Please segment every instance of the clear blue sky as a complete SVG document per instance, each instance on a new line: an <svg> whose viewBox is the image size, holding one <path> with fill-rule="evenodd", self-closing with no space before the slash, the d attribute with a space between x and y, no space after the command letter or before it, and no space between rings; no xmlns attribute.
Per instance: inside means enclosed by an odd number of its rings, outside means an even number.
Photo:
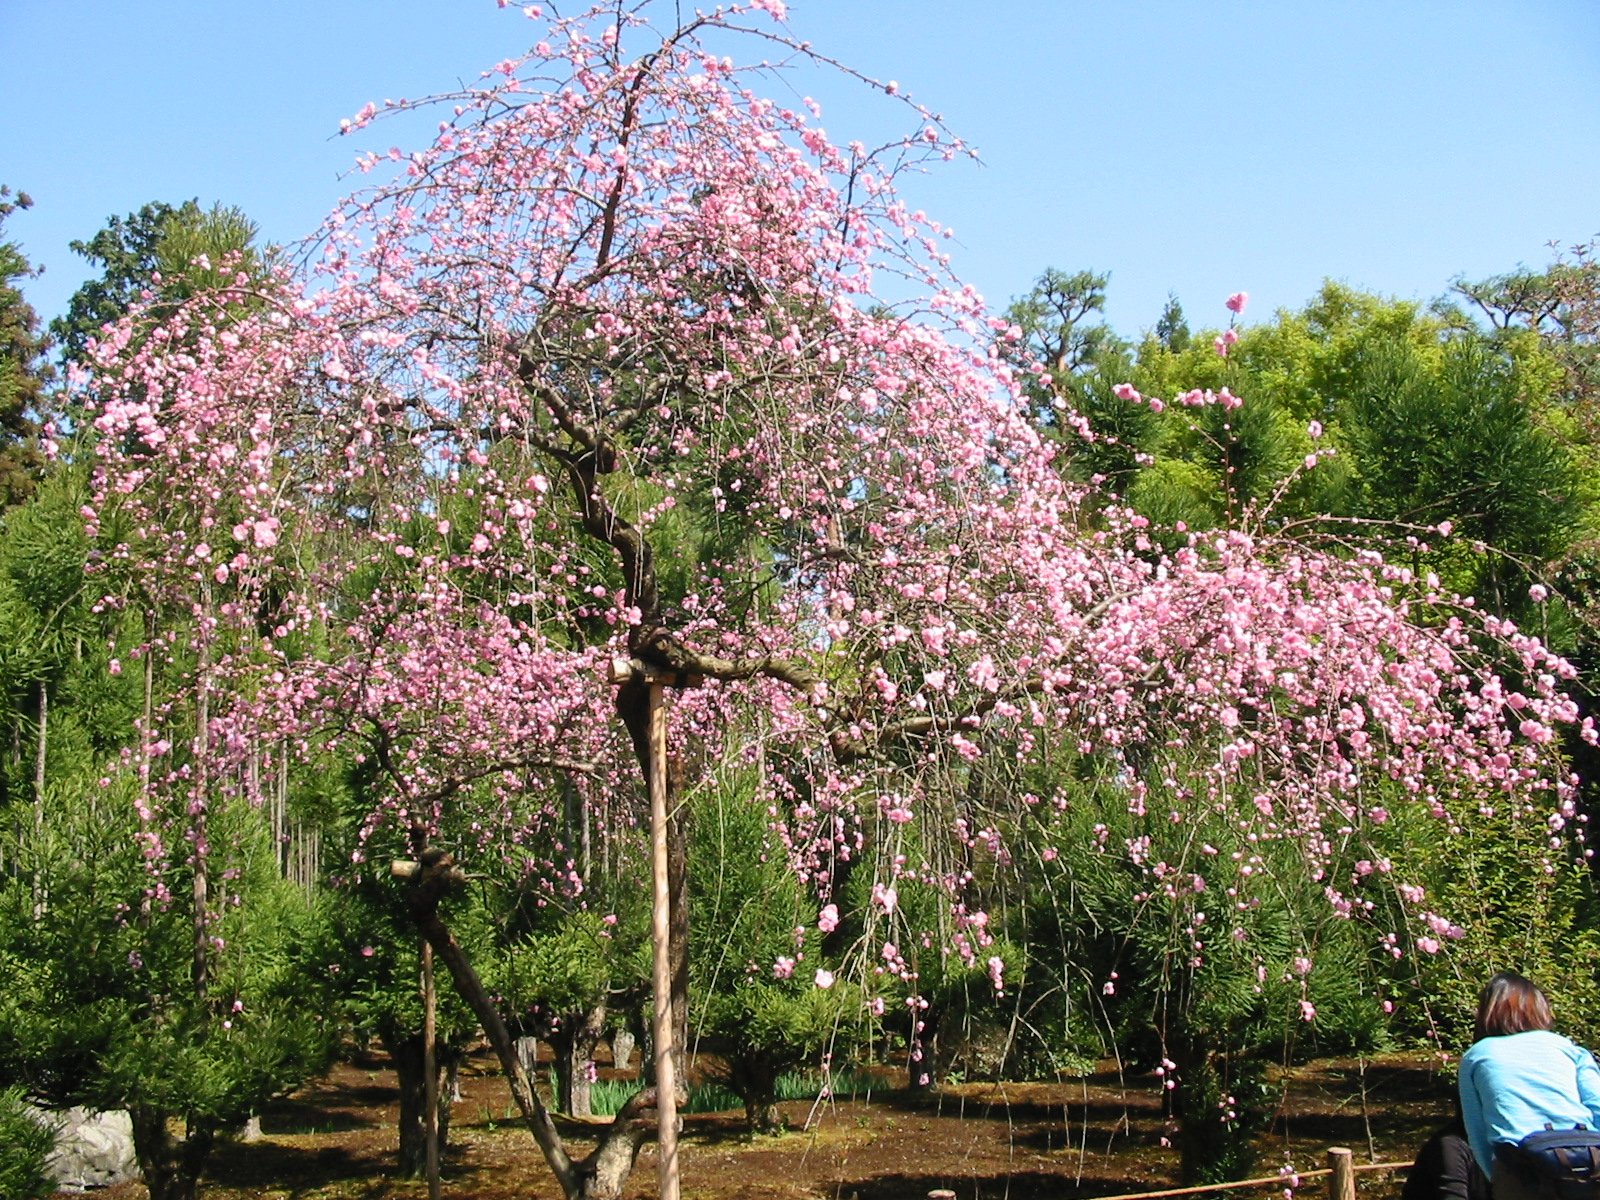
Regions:
<svg viewBox="0 0 1600 1200"><path fill-rule="evenodd" d="M1569 243L1600 233L1600 4L1592 0L1188 0L790 0L793 32L868 73L897 80L982 151L986 166L955 164L908 187L914 203L958 230L957 271L997 303L1023 290L1045 266L1111 270L1111 320L1127 333L1152 325L1169 290L1177 292L1195 323L1220 320L1226 293L1250 290L1253 316L1306 300L1326 275L1403 297L1435 296L1459 273L1473 278L1548 259L1547 240ZM291 241L311 231L345 189L337 177L356 151L390 139L381 126L358 142L329 135L368 99L412 97L448 87L530 44L535 27L493 0L0 0L0 180L31 192L37 204L6 227L48 271L27 292L44 315L55 314L89 270L66 246L151 199L221 201L245 208L272 241ZM826 128L839 141L882 130L885 106L860 90L805 76L793 84L822 98Z"/></svg>

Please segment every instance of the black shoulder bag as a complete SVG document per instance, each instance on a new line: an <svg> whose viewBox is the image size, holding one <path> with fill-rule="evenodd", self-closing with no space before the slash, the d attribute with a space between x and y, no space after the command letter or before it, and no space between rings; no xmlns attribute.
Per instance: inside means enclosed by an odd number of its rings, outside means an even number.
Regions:
<svg viewBox="0 0 1600 1200"><path fill-rule="evenodd" d="M1600 1131L1592 1131L1582 1124L1570 1129L1556 1130L1547 1123L1545 1129L1527 1136L1518 1143L1498 1143L1495 1148L1497 1159L1508 1164L1531 1186L1536 1187L1541 1194L1563 1200L1600 1200Z"/></svg>

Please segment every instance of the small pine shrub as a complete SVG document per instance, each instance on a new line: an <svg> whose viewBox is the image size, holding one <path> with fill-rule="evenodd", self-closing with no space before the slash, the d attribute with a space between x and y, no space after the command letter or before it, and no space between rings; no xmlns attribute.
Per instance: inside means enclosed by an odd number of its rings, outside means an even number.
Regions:
<svg viewBox="0 0 1600 1200"><path fill-rule="evenodd" d="M0 1196L8 1200L36 1200L54 1193L55 1185L46 1168L46 1161L55 1144L55 1129L42 1122L24 1103L21 1089L13 1088L0 1091Z"/></svg>

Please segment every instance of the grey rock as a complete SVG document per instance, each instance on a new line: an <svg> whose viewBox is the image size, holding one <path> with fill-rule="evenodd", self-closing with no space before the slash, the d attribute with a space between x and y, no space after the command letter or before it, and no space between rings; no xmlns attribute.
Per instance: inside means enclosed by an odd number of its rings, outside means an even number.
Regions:
<svg viewBox="0 0 1600 1200"><path fill-rule="evenodd" d="M625 1028L619 1028L612 1035L611 1045L614 1067L620 1070L628 1070L635 1044L634 1034Z"/></svg>
<svg viewBox="0 0 1600 1200"><path fill-rule="evenodd" d="M39 1122L57 1127L56 1147L48 1159L48 1169L62 1191L80 1192L88 1188L109 1186L139 1177L139 1171L133 1138L131 1115L125 1111L95 1112L80 1107L62 1111L33 1110Z"/></svg>

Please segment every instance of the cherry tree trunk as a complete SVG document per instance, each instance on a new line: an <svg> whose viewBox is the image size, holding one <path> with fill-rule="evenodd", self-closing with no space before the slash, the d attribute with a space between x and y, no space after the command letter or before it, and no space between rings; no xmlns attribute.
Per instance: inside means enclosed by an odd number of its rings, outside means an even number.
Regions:
<svg viewBox="0 0 1600 1200"><path fill-rule="evenodd" d="M589 1157L575 1163L535 1089L504 1020L459 943L439 918L437 911L440 896L466 879L447 854L436 850L424 851L420 863L396 865L396 872L414 880L407 899L413 916L439 962L445 965L457 990L477 1018L506 1075L515 1101L567 1200L615 1200L620 1195L641 1148L655 1126L655 1095L650 1089L636 1094L622 1109Z"/></svg>
<svg viewBox="0 0 1600 1200"><path fill-rule="evenodd" d="M580 1020L564 1021L551 1038L555 1053L555 1062L559 1108L566 1114L577 1117L592 1117L591 1088L594 1053L603 1031L607 1010L603 1002L584 1014Z"/></svg>

